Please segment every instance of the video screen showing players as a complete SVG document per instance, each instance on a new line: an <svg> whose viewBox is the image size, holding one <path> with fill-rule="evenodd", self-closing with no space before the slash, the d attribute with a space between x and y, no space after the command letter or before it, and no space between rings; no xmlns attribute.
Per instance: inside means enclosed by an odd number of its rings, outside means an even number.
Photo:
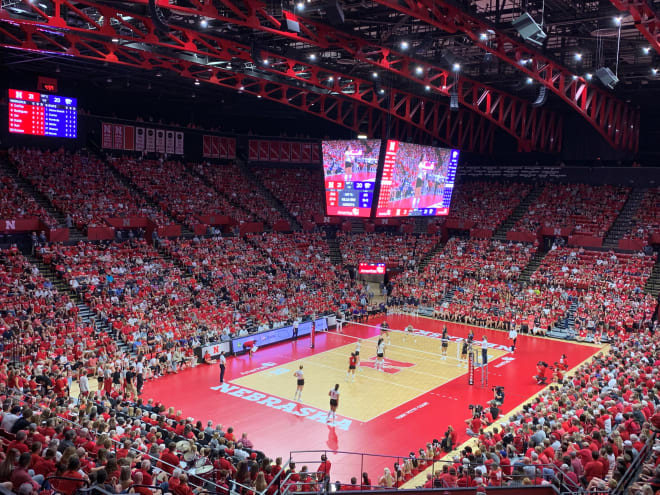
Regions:
<svg viewBox="0 0 660 495"><path fill-rule="evenodd" d="M370 217L381 144L381 140L336 140L322 142L323 163L325 179L326 203L326 210L328 215L360 217Z"/></svg>
<svg viewBox="0 0 660 495"><path fill-rule="evenodd" d="M459 155L459 150L447 149L387 140L380 191L375 217L436 216L448 215Z"/></svg>

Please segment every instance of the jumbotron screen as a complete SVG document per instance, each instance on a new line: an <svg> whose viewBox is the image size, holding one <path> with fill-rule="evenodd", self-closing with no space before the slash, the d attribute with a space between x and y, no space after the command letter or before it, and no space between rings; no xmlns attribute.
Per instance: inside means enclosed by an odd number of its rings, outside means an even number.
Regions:
<svg viewBox="0 0 660 495"><path fill-rule="evenodd" d="M370 217L372 205L381 144L381 140L336 140L322 142L322 148L326 198L326 210L328 215L360 217Z"/></svg>
<svg viewBox="0 0 660 495"><path fill-rule="evenodd" d="M77 138L77 100L74 98L15 89L9 89L9 132L18 134L67 138Z"/></svg>
<svg viewBox="0 0 660 495"><path fill-rule="evenodd" d="M459 155L459 150L454 150L401 142L394 140L387 140L380 190L376 212L376 217L441 216L448 214Z"/></svg>

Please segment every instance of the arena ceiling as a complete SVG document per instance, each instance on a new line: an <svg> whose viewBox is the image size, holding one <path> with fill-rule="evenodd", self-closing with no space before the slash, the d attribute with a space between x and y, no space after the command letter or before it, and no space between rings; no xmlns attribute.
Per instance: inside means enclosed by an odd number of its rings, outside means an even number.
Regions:
<svg viewBox="0 0 660 495"><path fill-rule="evenodd" d="M660 82L660 22L655 18L660 2L649 0L570 1L566 0L485 0L454 2L443 0L347 0L340 2L321 0L140 0L129 2L94 0L2 0L0 15L0 38L5 64L37 71L58 71L66 76L111 81L114 73L133 83L131 91L159 85L168 87L174 96L195 92L196 96L212 95L218 91L249 94L315 115L354 131L435 141L477 151L486 151L496 132L510 136L521 151L560 151L564 117L578 115L614 149L636 152L639 143L640 111L657 113ZM523 40L511 22L527 12L547 35L539 44ZM608 67L620 80L612 89L604 86L595 74L600 67Z"/></svg>

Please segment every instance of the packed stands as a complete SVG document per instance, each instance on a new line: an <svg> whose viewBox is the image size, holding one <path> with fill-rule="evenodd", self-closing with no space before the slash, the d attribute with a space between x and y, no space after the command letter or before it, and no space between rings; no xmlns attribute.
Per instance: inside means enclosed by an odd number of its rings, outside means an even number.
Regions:
<svg viewBox="0 0 660 495"><path fill-rule="evenodd" d="M247 221L253 219L248 213L230 203L228 199L209 186L201 179L188 171L184 164L178 161L150 160L124 156L110 159L110 163L122 174L128 178L153 201L170 214L175 220L184 224L191 228L200 223L197 215L227 215L238 221Z"/></svg>
<svg viewBox="0 0 660 495"><path fill-rule="evenodd" d="M438 241L437 237L379 233L366 233L358 234L342 232L338 232L337 236L342 254L344 265L357 266L361 263L385 263L391 268L395 267L410 268L415 266L434 248Z"/></svg>
<svg viewBox="0 0 660 495"><path fill-rule="evenodd" d="M660 233L660 186L648 189L637 210L633 217L633 223L629 231L623 237L626 239L648 239L649 235Z"/></svg>
<svg viewBox="0 0 660 495"><path fill-rule="evenodd" d="M604 237L623 207L630 191L629 187L607 185L601 186L595 186L583 184L548 184L534 204L529 209L525 215L513 226L512 231L536 233L540 228L546 227L570 229L570 233L600 237Z"/></svg>
<svg viewBox="0 0 660 495"><path fill-rule="evenodd" d="M4 342L2 354L7 359L12 358L24 362L35 362L49 359L59 363L63 366L70 362L90 359L94 354L114 351L114 341L104 332L95 333L93 322L84 322L78 315L79 309L68 295L57 290L50 281L42 276L37 267L29 262L16 248L0 251L0 308L0 327Z"/></svg>
<svg viewBox="0 0 660 495"><path fill-rule="evenodd" d="M315 222L315 215L322 215L324 211L325 196L323 182L323 173L320 169L300 168L254 168L253 171L266 187L277 199L281 201L291 214L300 222L304 221Z"/></svg>
<svg viewBox="0 0 660 495"><path fill-rule="evenodd" d="M103 218L136 216L147 217L159 225L165 225L172 222L161 211L151 206L142 198L134 193L119 180L113 174L101 160L78 153L72 154L64 150L52 151L44 151L33 149L12 149L9 156L18 167L19 173L34 185L42 194L46 195L54 206L71 217L73 225L82 230L92 226L107 226Z"/></svg>
<svg viewBox="0 0 660 495"><path fill-rule="evenodd" d="M272 226L279 220L283 219L281 214L275 207L271 206L268 200L255 185L249 182L241 173L236 164L223 164L223 165L204 163L202 164L190 164L189 166L208 179L217 191L221 192L244 211L251 215L253 220L260 221Z"/></svg>
<svg viewBox="0 0 660 495"><path fill-rule="evenodd" d="M475 222L474 228L495 231L499 226L513 211L524 198L528 195L532 188L529 184L514 182L479 182L466 182L455 186L452 196L451 207L447 220L451 219L466 222Z"/></svg>
<svg viewBox="0 0 660 495"><path fill-rule="evenodd" d="M494 419L489 411L483 419L468 421L470 430L475 434L475 443L464 456L452 458L451 473L439 472L428 487L443 487L506 486L516 480L524 485L553 485L565 492L576 492L586 489L598 493L607 493L615 488L634 463L638 463L653 452L650 469L635 488L640 489L644 483L656 483L654 490L658 489L657 465L660 440L652 433L660 427L659 403L655 394L660 381L657 350L660 340L659 334L642 332L631 338L621 339L591 362L581 365L567 377L562 369L555 369L554 384L510 417Z"/></svg>
<svg viewBox="0 0 660 495"><path fill-rule="evenodd" d="M650 321L657 303L652 295L645 294L642 290L653 268L657 255L651 255L590 251L579 248L556 248L549 252L537 270L531 277L532 282L558 288L576 303L576 330L581 331L599 329L606 332L611 336L613 332L620 332L626 329L639 328L644 323Z"/></svg>
<svg viewBox="0 0 660 495"><path fill-rule="evenodd" d="M33 218L37 218L44 222L48 227L55 227L57 222L44 208L37 203L33 197L25 193L16 183L13 178L5 175L0 171L0 219L7 220Z"/></svg>

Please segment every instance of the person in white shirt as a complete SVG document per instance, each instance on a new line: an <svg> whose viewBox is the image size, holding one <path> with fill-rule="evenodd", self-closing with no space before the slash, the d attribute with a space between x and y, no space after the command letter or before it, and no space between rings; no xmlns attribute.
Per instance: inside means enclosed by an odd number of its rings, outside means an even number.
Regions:
<svg viewBox="0 0 660 495"><path fill-rule="evenodd" d="M335 421L336 417L336 410L338 406L338 402L340 394L338 390L339 388L339 384L335 384L334 388L329 391L330 401L330 407L327 418L326 422L330 423Z"/></svg>
<svg viewBox="0 0 660 495"><path fill-rule="evenodd" d="M516 343L518 334L514 324L512 322L511 328L508 335L509 338L512 342L511 347L511 352L515 352Z"/></svg>
<svg viewBox="0 0 660 495"><path fill-rule="evenodd" d="M81 371L78 378L79 382L79 399L87 398L90 392L89 387L88 379L87 375L85 371Z"/></svg>

